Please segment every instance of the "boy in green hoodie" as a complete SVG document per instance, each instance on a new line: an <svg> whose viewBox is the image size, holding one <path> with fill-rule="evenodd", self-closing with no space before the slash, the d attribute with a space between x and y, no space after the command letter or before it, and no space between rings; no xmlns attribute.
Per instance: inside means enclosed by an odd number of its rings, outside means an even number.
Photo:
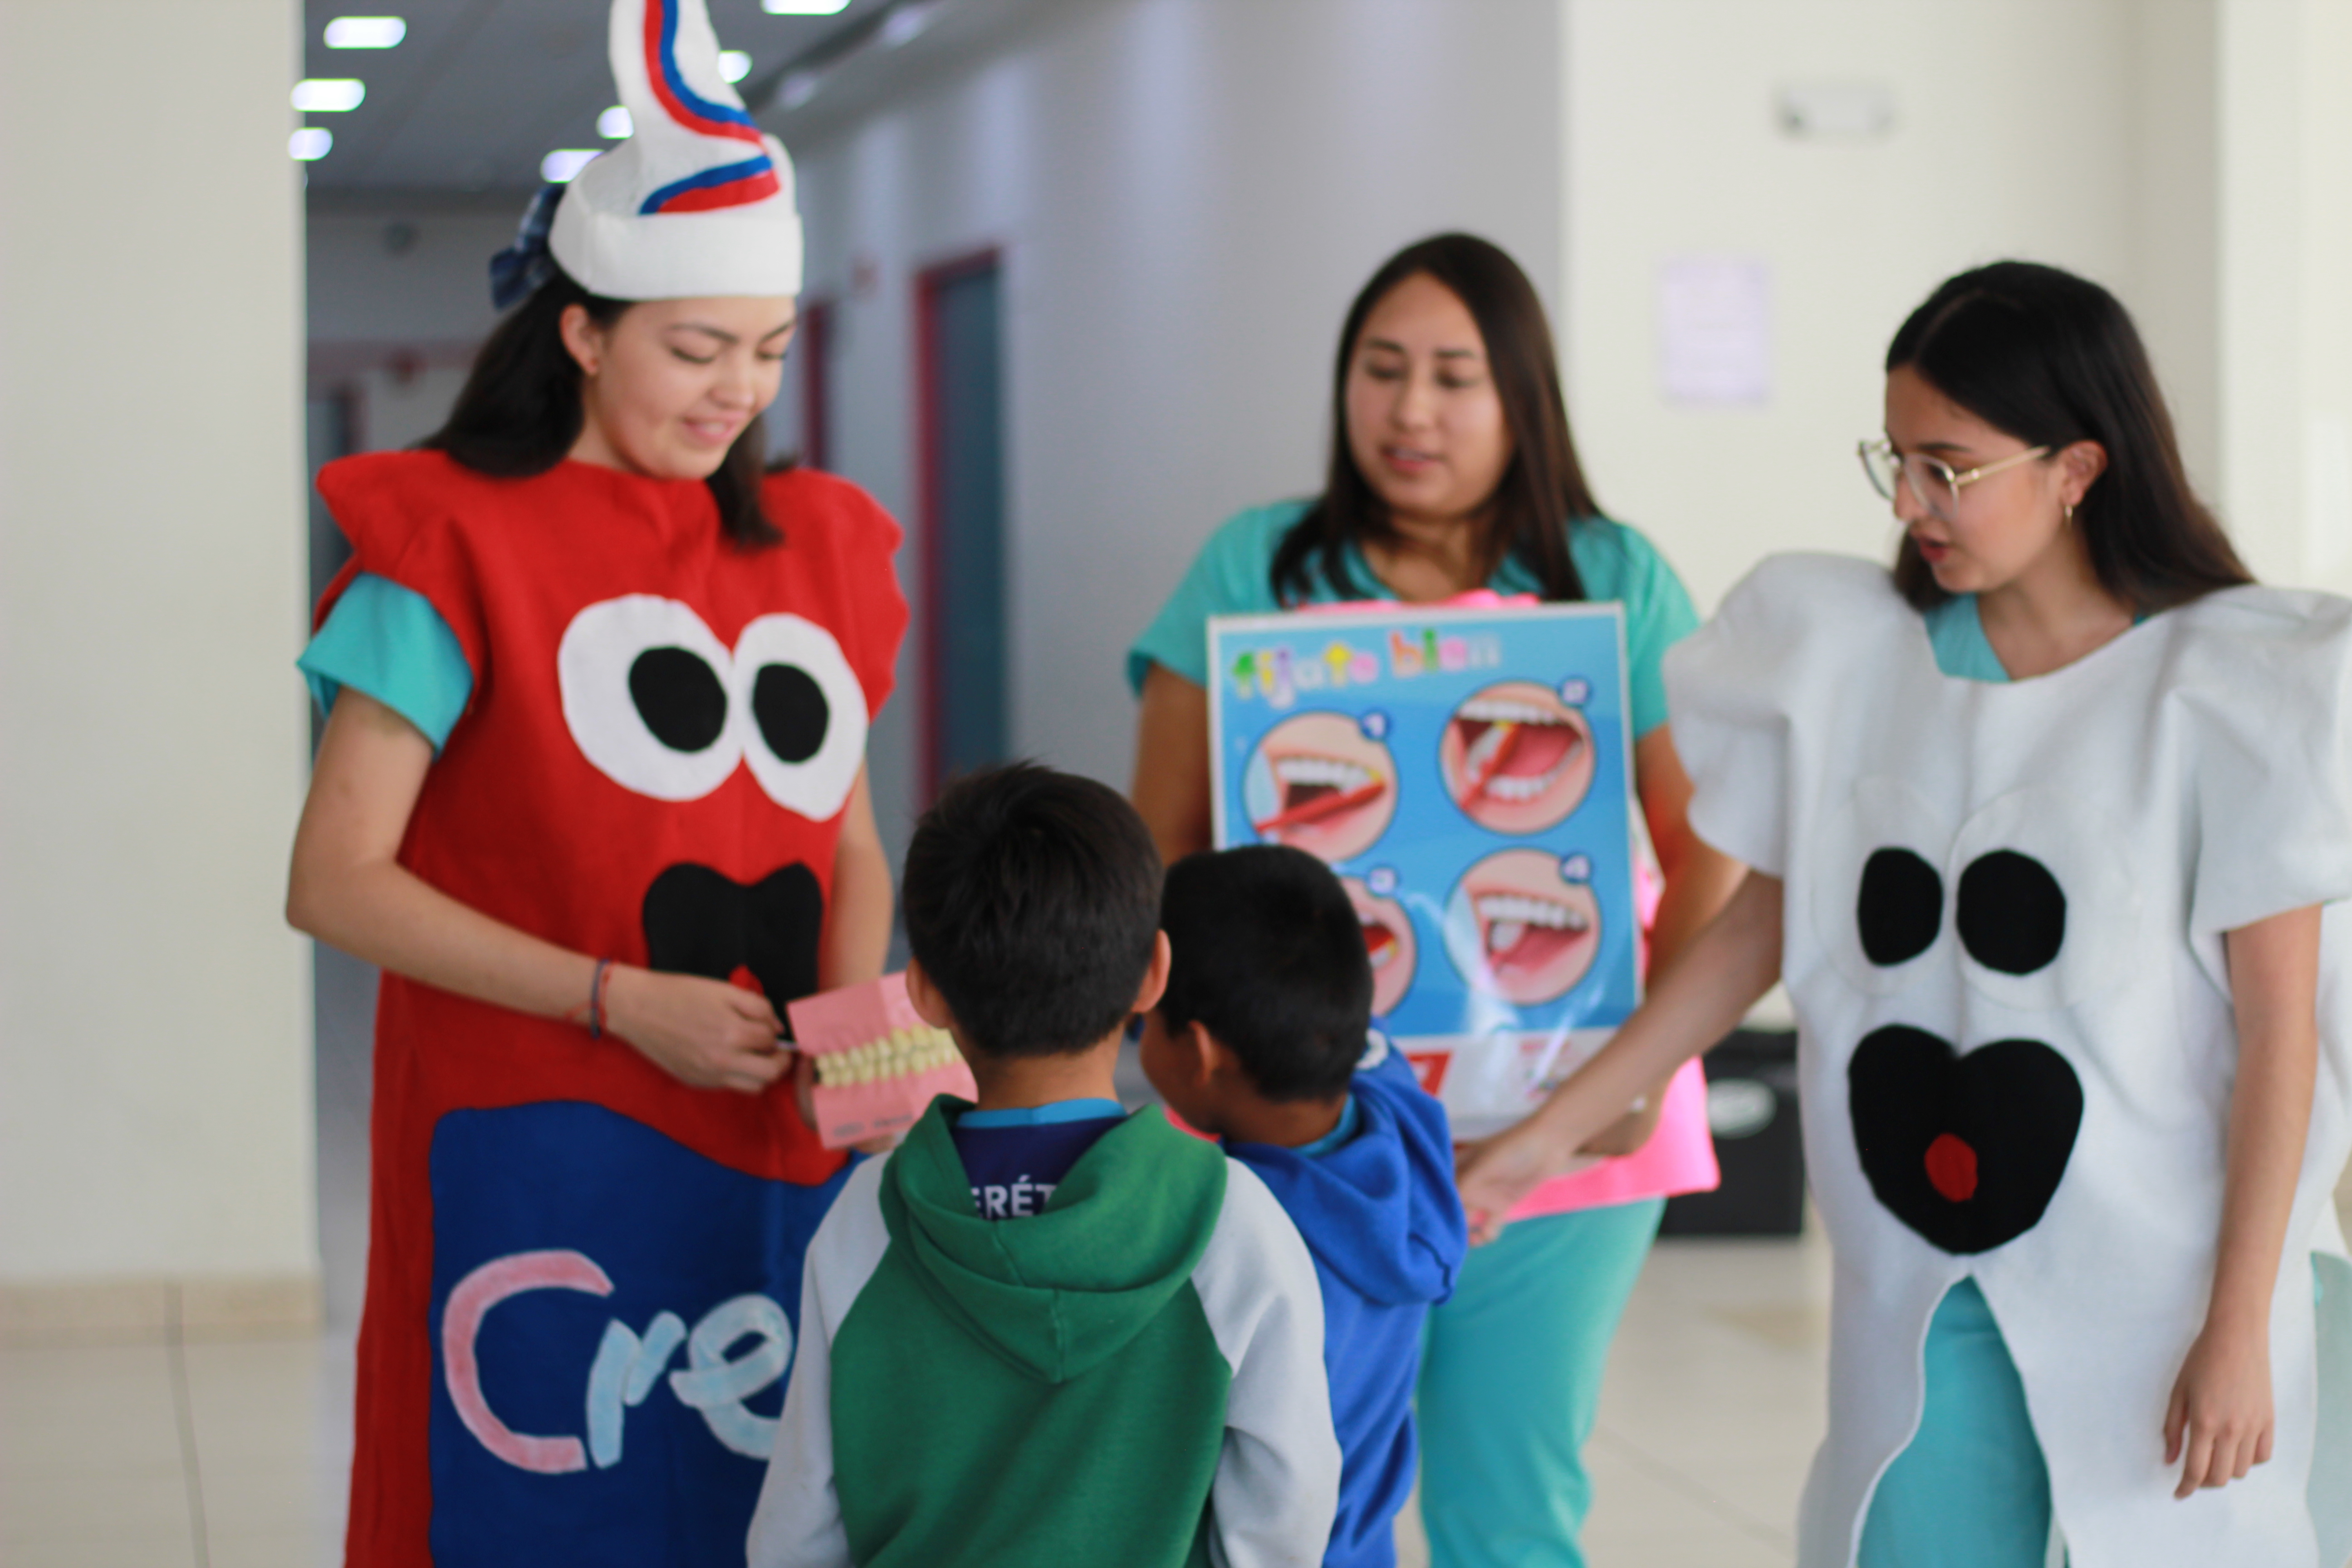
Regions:
<svg viewBox="0 0 2352 1568"><path fill-rule="evenodd" d="M1171 957L1159 926L1160 866L1146 827L1123 799L1101 784L1024 763L966 778L919 824L902 879L910 996L926 1018L950 1031L974 1071L978 1103L940 1098L896 1152L856 1170L807 1252L797 1352L750 1543L751 1568L1045 1563L1055 1568L1309 1567L1321 1562L1337 1506L1340 1462L1323 1363L1323 1308L1312 1258L1281 1206L1251 1168L1173 1129L1157 1109L1123 1116L1111 1084L1124 1024L1160 1000Z"/></svg>

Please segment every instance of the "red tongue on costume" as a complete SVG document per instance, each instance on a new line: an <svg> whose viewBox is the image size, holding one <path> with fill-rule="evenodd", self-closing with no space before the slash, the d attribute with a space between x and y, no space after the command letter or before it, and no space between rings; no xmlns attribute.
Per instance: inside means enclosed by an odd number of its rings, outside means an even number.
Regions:
<svg viewBox="0 0 2352 1568"><path fill-rule="evenodd" d="M729 984L764 996L766 993L763 985L747 965L738 964L727 977Z"/></svg>
<svg viewBox="0 0 2352 1568"><path fill-rule="evenodd" d="M1368 956L1376 961L1397 945L1397 935L1383 923L1369 922L1362 925L1362 930Z"/></svg>
<svg viewBox="0 0 2352 1568"><path fill-rule="evenodd" d="M1957 1135L1948 1132L1936 1137L1926 1152L1924 1163L1928 1179L1937 1193L1951 1203L1963 1203L1974 1195L1979 1183L1978 1158L1973 1147Z"/></svg>

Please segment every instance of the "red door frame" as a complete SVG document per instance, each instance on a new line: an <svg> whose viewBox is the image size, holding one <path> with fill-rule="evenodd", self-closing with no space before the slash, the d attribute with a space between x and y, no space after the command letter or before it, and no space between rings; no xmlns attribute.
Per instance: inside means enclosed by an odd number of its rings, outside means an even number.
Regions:
<svg viewBox="0 0 2352 1568"><path fill-rule="evenodd" d="M801 363L802 438L799 453L800 462L812 468L829 469L831 458L828 397L835 307L831 300L820 298L804 300L800 307L795 345Z"/></svg>
<svg viewBox="0 0 2352 1568"><path fill-rule="evenodd" d="M927 808L945 783L940 735L948 651L942 631L946 600L942 590L944 484L938 365L939 349L938 298L942 288L971 277L1002 268L1002 247L990 246L955 256L919 271L916 278L919 493L921 542L923 663L920 701L920 806Z"/></svg>

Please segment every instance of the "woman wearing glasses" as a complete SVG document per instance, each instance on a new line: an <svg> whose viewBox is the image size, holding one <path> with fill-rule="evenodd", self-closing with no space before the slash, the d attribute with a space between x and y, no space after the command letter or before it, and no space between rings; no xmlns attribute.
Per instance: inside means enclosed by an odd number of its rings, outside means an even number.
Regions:
<svg viewBox="0 0 2352 1568"><path fill-rule="evenodd" d="M2345 931L2319 907L2352 894L2344 704L2352 691L2352 604L2256 586L2186 480L2162 400L2130 318L2105 289L2053 268L2004 262L1949 279L1900 329L1886 358L1885 436L1864 448L1868 473L1906 529L1894 571L1832 556L1768 560L1666 663L1677 742L1694 777L1693 827L1753 872L1608 1047L1530 1120L1479 1149L1461 1175L1474 1226L1487 1226L1661 1072L1715 1041L1776 978L1785 978L1801 1016L1809 1173L1837 1250L1830 1425L1801 1507L1799 1559L1810 1568L2042 1568L2061 1535L2074 1564L2336 1565L2352 1547L2342 1466L2352 1403L2319 1384L2352 1368L2352 1272L2327 1195L2352 1144L2352 1064L2339 994Z"/></svg>

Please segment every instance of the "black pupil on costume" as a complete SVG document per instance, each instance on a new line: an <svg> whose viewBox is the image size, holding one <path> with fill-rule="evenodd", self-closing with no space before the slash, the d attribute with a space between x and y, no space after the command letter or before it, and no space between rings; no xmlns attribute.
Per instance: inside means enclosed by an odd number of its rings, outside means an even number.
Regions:
<svg viewBox="0 0 2352 1568"><path fill-rule="evenodd" d="M1914 959L1932 946L1942 921L1943 889L1939 873L1919 856L1904 848L1878 848L1864 864L1857 904L1857 917L1864 952L1874 965L1892 966Z"/></svg>
<svg viewBox="0 0 2352 1568"><path fill-rule="evenodd" d="M793 665L771 664L760 669L752 693L752 712L770 751L788 764L803 763L815 755L822 746L829 724L829 707L821 687L808 672Z"/></svg>
<svg viewBox="0 0 2352 1568"><path fill-rule="evenodd" d="M1969 954L1989 968L2017 976L2031 973L2056 959L2065 936L2066 899L2054 876L2039 862L2016 851L1998 850L1976 858L1962 873L1958 890L1957 929Z"/></svg>
<svg viewBox="0 0 2352 1568"><path fill-rule="evenodd" d="M659 647L644 650L631 665L628 679L631 699L647 729L663 745L684 753L702 752L719 740L725 727L728 697L717 674L704 659L683 647Z"/></svg>

